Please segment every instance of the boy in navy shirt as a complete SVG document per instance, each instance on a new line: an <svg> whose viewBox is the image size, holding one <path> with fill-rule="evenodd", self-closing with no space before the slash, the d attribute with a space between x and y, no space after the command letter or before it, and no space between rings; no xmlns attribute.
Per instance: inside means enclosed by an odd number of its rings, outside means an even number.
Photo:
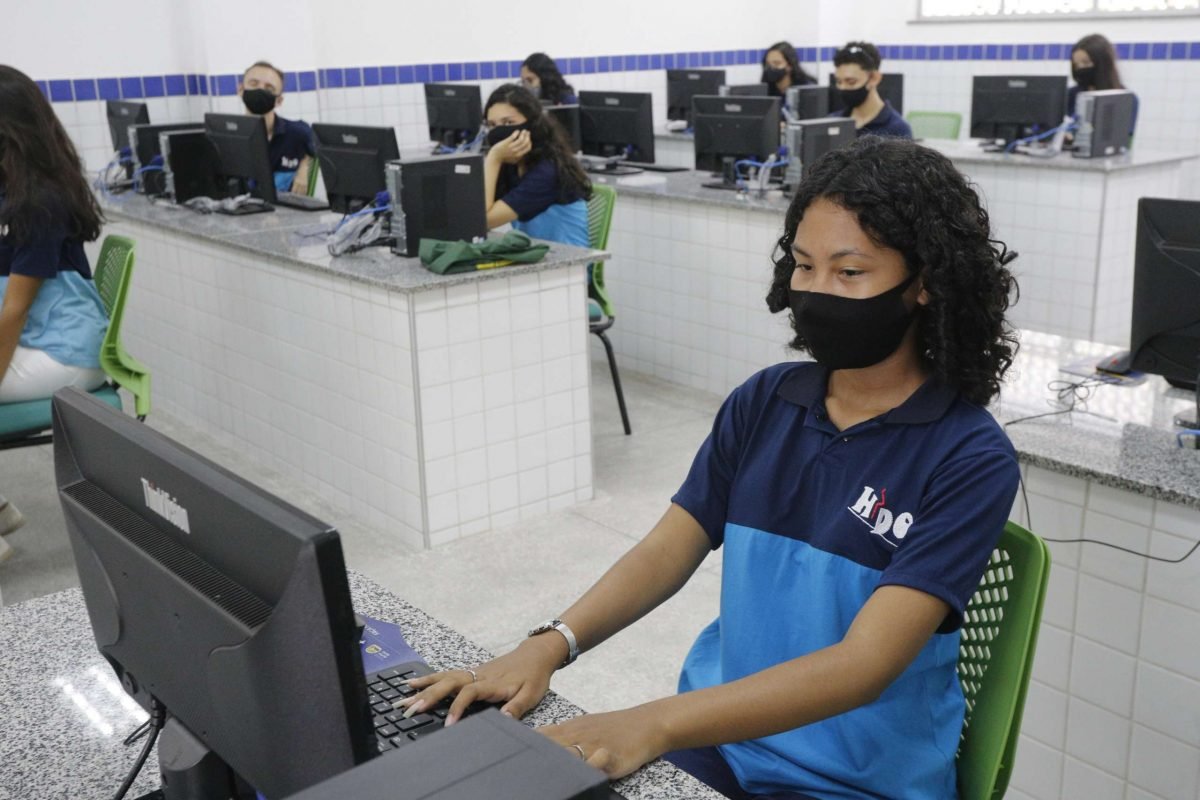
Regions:
<svg viewBox="0 0 1200 800"><path fill-rule="evenodd" d="M287 191L307 195L310 169L315 152L315 138L311 128L306 122L289 120L277 114L276 109L283 104L284 75L280 69L265 61L259 61L247 69L237 90L249 113L263 117L269 138L269 154L277 191Z"/></svg>
<svg viewBox="0 0 1200 800"><path fill-rule="evenodd" d="M418 679L406 713L418 712L454 692L449 724L474 700L502 702L504 711L518 717L539 703L555 671L673 596L714 548L724 547L720 616L699 635L684 665L677 695L622 711L587 715L541 731L614 778L662 755L736 800L828 800L851 797L957 799L955 761L965 706L956 670L961 619L1006 522L1020 477L1014 449L985 406L996 395L1017 343L1003 315L1015 285L1003 246L996 247L978 197L946 157L895 138L865 137L820 159L793 198L778 246L767 307L792 312L795 348L811 353L817 363L784 363L754 374L726 400L680 491L656 527L559 618L536 628L513 652L477 667Z"/></svg>
<svg viewBox="0 0 1200 800"><path fill-rule="evenodd" d="M909 139L913 138L910 125L879 94L878 89L882 76L880 69L882 59L875 45L865 42L850 42L835 54L834 58L836 87L844 108L832 115L853 119L858 136L875 135Z"/></svg>

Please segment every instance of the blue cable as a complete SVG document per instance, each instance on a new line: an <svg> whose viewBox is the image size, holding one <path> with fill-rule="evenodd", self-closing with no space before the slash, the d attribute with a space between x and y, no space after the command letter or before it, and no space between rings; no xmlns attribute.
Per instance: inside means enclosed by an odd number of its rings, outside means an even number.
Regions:
<svg viewBox="0 0 1200 800"><path fill-rule="evenodd" d="M1017 146L1049 138L1061 131L1069 132L1078 128L1078 124L1073 121L1048 130L1044 132L1010 142L1005 148L1005 152L1013 152Z"/></svg>
<svg viewBox="0 0 1200 800"><path fill-rule="evenodd" d="M1180 448L1184 448L1184 437L1188 436L1200 438L1200 429L1184 429L1177 432L1177 443Z"/></svg>
<svg viewBox="0 0 1200 800"><path fill-rule="evenodd" d="M761 168L767 167L766 163L751 159L744 159L734 163L735 178L737 186L743 189L747 188L743 177L739 168L743 166L751 166ZM771 169L787 166L789 162L789 158L784 158L769 165ZM787 148L780 148L785 150Z"/></svg>

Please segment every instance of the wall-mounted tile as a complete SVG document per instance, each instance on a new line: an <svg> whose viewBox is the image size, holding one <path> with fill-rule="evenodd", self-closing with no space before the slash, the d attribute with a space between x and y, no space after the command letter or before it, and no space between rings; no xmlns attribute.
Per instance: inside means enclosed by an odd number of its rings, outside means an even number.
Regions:
<svg viewBox="0 0 1200 800"><path fill-rule="evenodd" d="M95 79L76 79L72 83L74 97L77 102L88 101L93 101L98 99L97 87Z"/></svg>
<svg viewBox="0 0 1200 800"><path fill-rule="evenodd" d="M143 76L142 80L144 96L148 98L164 97L166 93L164 78L161 76Z"/></svg>
<svg viewBox="0 0 1200 800"><path fill-rule="evenodd" d="M122 99L140 99L144 97L141 77L130 77L120 78L120 90Z"/></svg>

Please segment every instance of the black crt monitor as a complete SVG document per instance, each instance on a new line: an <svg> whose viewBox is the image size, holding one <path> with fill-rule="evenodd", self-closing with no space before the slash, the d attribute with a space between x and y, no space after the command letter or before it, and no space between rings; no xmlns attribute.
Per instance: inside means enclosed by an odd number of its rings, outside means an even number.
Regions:
<svg viewBox="0 0 1200 800"><path fill-rule="evenodd" d="M106 106L106 112L114 153L131 147L128 128L135 125L145 125L150 123L147 104L139 102L108 100Z"/></svg>
<svg viewBox="0 0 1200 800"><path fill-rule="evenodd" d="M205 117L205 127L208 139L215 148L219 158L218 183L223 189L222 196L235 196L248 193L270 204L278 202L269 153L267 133L264 120L260 116L207 113Z"/></svg>
<svg viewBox="0 0 1200 800"><path fill-rule="evenodd" d="M195 197L220 198L226 188L219 183L218 176L220 166L218 153L204 129L160 133L159 137L165 172L164 192L177 204L182 204Z"/></svg>
<svg viewBox="0 0 1200 800"><path fill-rule="evenodd" d="M339 538L335 530L142 424L74 388L57 391L52 401L55 470L58 492L87 610L98 648L126 689L147 711L166 713L159 754L164 775L185 782L202 780L181 754L210 752L207 790L186 791L195 800L230 797L250 786L270 798L283 798L369 760L376 752L358 635Z"/></svg>
<svg viewBox="0 0 1200 800"><path fill-rule="evenodd" d="M373 202L377 194L386 190L385 170L387 163L400 157L395 131L392 127L372 127L316 123L312 126L317 142L317 157L328 200L333 211L345 214L357 211Z"/></svg>
<svg viewBox="0 0 1200 800"><path fill-rule="evenodd" d="M410 257L418 255L420 240L424 238L469 241L486 237L488 230L485 207L484 158L481 154L460 154L389 162L385 173L392 204L390 229L395 241L391 252Z"/></svg>
<svg viewBox="0 0 1200 800"><path fill-rule="evenodd" d="M621 156L632 162L655 163L655 143L652 112L652 95L648 93L581 91L579 95L580 107L582 150L584 154L604 157Z"/></svg>
<svg viewBox="0 0 1200 800"><path fill-rule="evenodd" d="M697 170L724 172L724 161L729 160L753 159L761 161L778 151L780 143L780 98L698 96L694 98L694 145Z"/></svg>
<svg viewBox="0 0 1200 800"><path fill-rule="evenodd" d="M476 85L455 83L426 83L424 89L430 140L447 147L454 147L473 141L483 125L483 113L480 87Z"/></svg>
<svg viewBox="0 0 1200 800"><path fill-rule="evenodd" d="M969 137L1009 142L1058 127L1066 114L1067 80L1065 76L974 76Z"/></svg>
<svg viewBox="0 0 1200 800"><path fill-rule="evenodd" d="M138 177L138 192L152 196L159 195L164 191L165 179L164 161L162 151L161 134L182 131L203 131L203 123L197 121L189 123L133 125L129 133L135 172L141 173Z"/></svg>
<svg viewBox="0 0 1200 800"><path fill-rule="evenodd" d="M714 96L719 95L721 86L726 85L726 74L724 70L708 69L667 69L667 120L686 120L690 125L692 121L692 100L696 95Z"/></svg>
<svg viewBox="0 0 1200 800"><path fill-rule="evenodd" d="M785 95L787 107L795 119L808 120L830 115L830 97L827 87L811 85L789 87Z"/></svg>
<svg viewBox="0 0 1200 800"><path fill-rule="evenodd" d="M904 74L884 72L881 79L878 89L881 99L889 103L897 113L902 115L904 110ZM828 91L830 112L844 110L844 106L836 86L836 73L830 73Z"/></svg>
<svg viewBox="0 0 1200 800"><path fill-rule="evenodd" d="M1200 201L1148 198L1140 198L1138 211L1129 368L1163 376L1171 385L1195 391L1200 370L1200 222Z"/></svg>
<svg viewBox="0 0 1200 800"><path fill-rule="evenodd" d="M720 96L752 96L765 97L770 96L769 90L767 84L763 83L755 83L751 84L742 84L722 86L719 91Z"/></svg>
<svg viewBox="0 0 1200 800"><path fill-rule="evenodd" d="M580 107L577 103L572 105L552 105L544 106L544 111L550 115L564 130L573 152L578 153L582 148L582 141Z"/></svg>

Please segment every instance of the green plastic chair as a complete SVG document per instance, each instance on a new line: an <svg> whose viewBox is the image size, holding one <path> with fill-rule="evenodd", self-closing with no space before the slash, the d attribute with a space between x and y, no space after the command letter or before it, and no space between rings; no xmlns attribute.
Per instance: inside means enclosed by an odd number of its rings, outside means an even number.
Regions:
<svg viewBox="0 0 1200 800"><path fill-rule="evenodd" d="M1050 567L1050 555L1043 540L1012 522L1008 522L977 590L967 608L961 634L958 673L966 701L966 712L957 760L959 800L991 800L1004 797L1013 769L1025 701L1033 662Z"/></svg>
<svg viewBox="0 0 1200 800"><path fill-rule="evenodd" d="M625 434L630 436L632 431L612 344L606 333L615 323L615 309L604 285L604 262L597 262L589 265L588 306L590 331L600 339L606 351ZM613 187L597 184L592 186L592 196L588 203L588 220L589 244L594 249L605 249L607 245L615 203L616 193Z"/></svg>
<svg viewBox="0 0 1200 800"><path fill-rule="evenodd" d="M308 176L307 191L307 196L311 197L315 196L319 180L320 167L320 163L318 158L314 156L310 160L310 164Z"/></svg>
<svg viewBox="0 0 1200 800"><path fill-rule="evenodd" d="M905 116L912 129L914 138L923 139L958 139L961 127L962 117L960 113L946 112L911 111Z"/></svg>
<svg viewBox="0 0 1200 800"><path fill-rule="evenodd" d="M124 410L117 388L124 388L133 393L137 418L144 419L149 410L150 375L147 368L127 353L120 342L120 330L134 259L134 242L128 238L112 235L105 238L94 272L95 284L109 317L109 325L101 346L99 361L109 381L90 393L118 410ZM44 444L53 441L49 430L52 426L50 398L0 405L0 450Z"/></svg>

